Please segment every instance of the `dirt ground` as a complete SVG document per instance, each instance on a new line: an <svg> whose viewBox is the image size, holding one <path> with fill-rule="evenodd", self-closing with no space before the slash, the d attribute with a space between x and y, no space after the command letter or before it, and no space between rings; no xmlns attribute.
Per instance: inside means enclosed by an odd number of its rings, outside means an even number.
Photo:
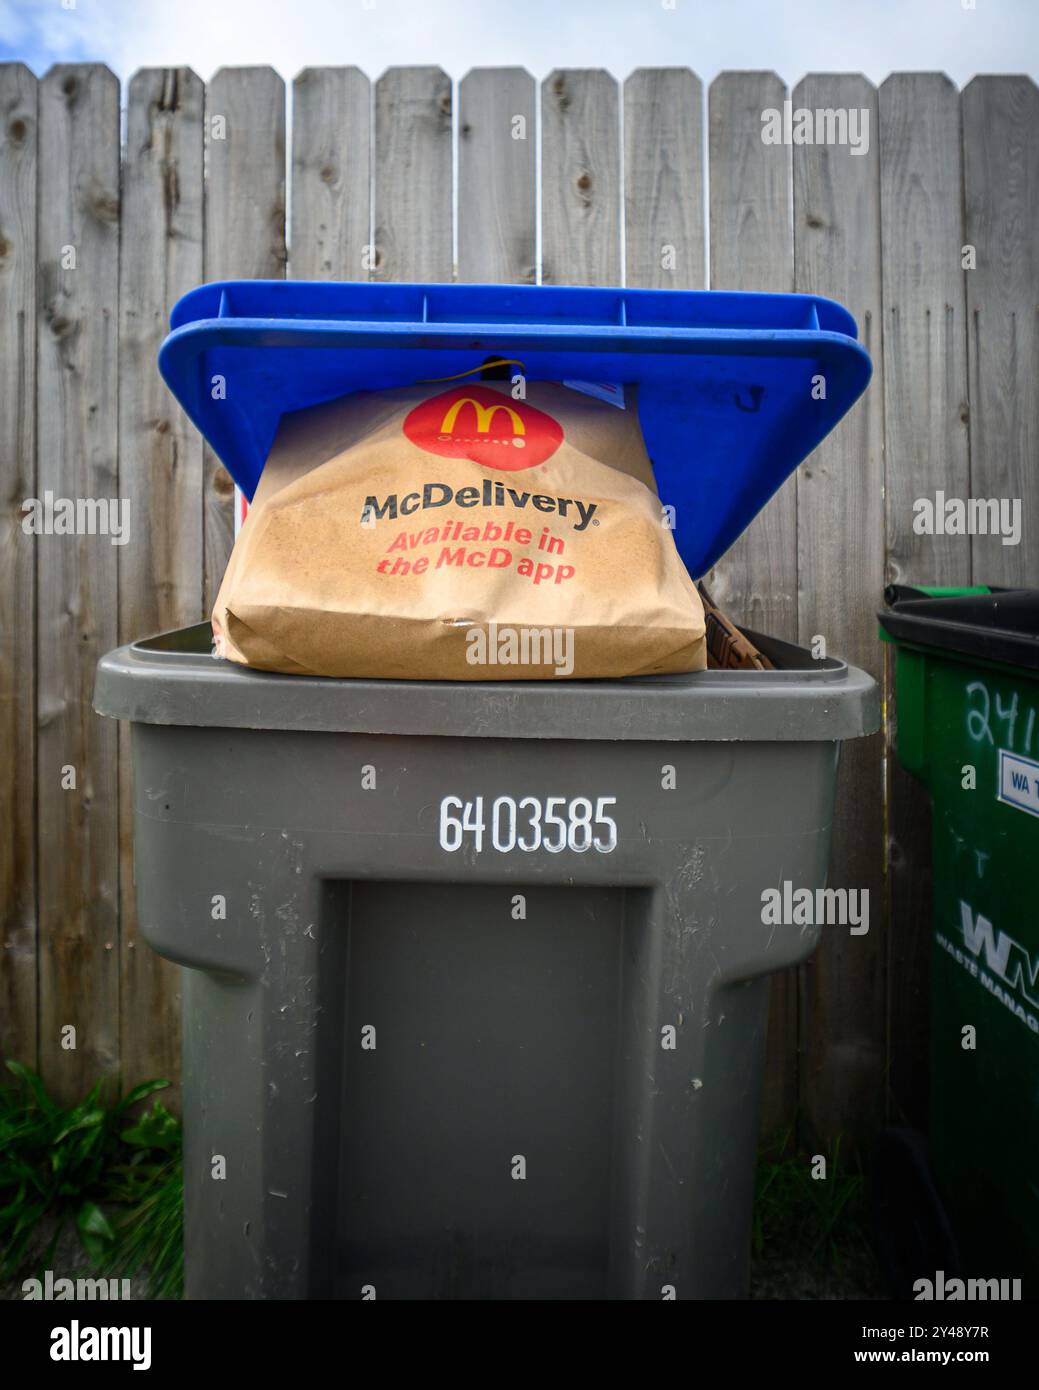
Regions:
<svg viewBox="0 0 1039 1390"><path fill-rule="evenodd" d="M872 1257L867 1251L858 1256L844 1258L839 1263L825 1267L806 1261L756 1261L752 1268L750 1296L752 1300L884 1300L890 1297Z"/></svg>
<svg viewBox="0 0 1039 1390"><path fill-rule="evenodd" d="M59 1235L57 1244L46 1265L56 1277L95 1279L102 1276L91 1267L83 1250L73 1222L68 1220ZM23 1287L24 1280L37 1274L55 1232L55 1221L44 1218L30 1246L30 1255L25 1271L17 1280L0 1283L0 1301L15 1301L25 1298ZM143 1300L145 1280L135 1279L130 1281L130 1300Z"/></svg>

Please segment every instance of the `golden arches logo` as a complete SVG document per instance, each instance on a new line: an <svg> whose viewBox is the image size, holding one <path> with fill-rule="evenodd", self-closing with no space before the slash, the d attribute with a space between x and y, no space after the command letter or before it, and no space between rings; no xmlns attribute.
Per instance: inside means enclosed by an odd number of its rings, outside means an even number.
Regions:
<svg viewBox="0 0 1039 1390"><path fill-rule="evenodd" d="M487 468L509 472L531 468L544 463L563 443L563 430L556 418L524 401L512 407L512 398L491 387L474 384L439 393L417 403L403 420L402 431L407 439L425 452L447 458L466 459ZM504 411L509 421L498 421L495 414ZM463 407L470 407L473 413L463 413Z"/></svg>
<svg viewBox="0 0 1039 1390"><path fill-rule="evenodd" d="M472 406L476 414L476 425L477 433L489 434L496 412L502 410L509 416L514 435L522 436L526 433L524 421L517 411L500 401L486 406L473 398L467 396L454 401L444 415L441 426L441 433L447 435L453 433L459 415L463 407L467 405Z"/></svg>

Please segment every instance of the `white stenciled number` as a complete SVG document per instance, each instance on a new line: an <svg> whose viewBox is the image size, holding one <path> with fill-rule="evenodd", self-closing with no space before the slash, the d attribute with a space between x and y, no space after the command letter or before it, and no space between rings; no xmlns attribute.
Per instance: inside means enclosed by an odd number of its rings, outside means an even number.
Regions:
<svg viewBox="0 0 1039 1390"><path fill-rule="evenodd" d="M451 811L462 809L463 803L458 797L449 796L442 799L440 811L440 845L445 851L454 852L461 848L463 832L462 822Z"/></svg>
<svg viewBox="0 0 1039 1390"><path fill-rule="evenodd" d="M551 853L561 852L567 845L567 824L563 817L556 814L553 808L566 805L566 797L548 797L545 804L544 821L546 832L542 842L544 849ZM548 833L549 826L558 831L554 838L550 839Z"/></svg>
<svg viewBox="0 0 1039 1390"><path fill-rule="evenodd" d="M483 816L483 797L477 797L472 803L466 803L463 815L463 831L473 832L475 849L478 854L482 850L483 844L484 821Z"/></svg>
<svg viewBox="0 0 1039 1390"><path fill-rule="evenodd" d="M616 797L600 797L594 802L588 797L551 796L544 799L528 795L519 800L503 794L492 802L490 817L490 842L496 852L506 854L516 849L529 854L540 850L555 854L568 850L581 854L593 849L599 853L611 853L618 845L617 825L606 809L616 805ZM442 849L450 853L458 852L468 842L476 854L482 853L486 826L483 796L468 801L456 796L445 796L440 803L439 843Z"/></svg>
<svg viewBox="0 0 1039 1390"><path fill-rule="evenodd" d="M492 845L497 852L507 853L514 848L516 841L516 830L517 808L514 798L503 796L495 800L492 811Z"/></svg>
<svg viewBox="0 0 1039 1390"><path fill-rule="evenodd" d="M592 846L592 826L591 821L593 810L591 801L583 797L578 797L571 801L569 809L569 819L568 844L570 849L577 853L585 853Z"/></svg>
<svg viewBox="0 0 1039 1390"><path fill-rule="evenodd" d="M440 810L440 845L446 852L457 852L462 846L466 832L472 833L476 851L482 850L484 825L483 814L483 797L478 797L472 802L464 802L456 796L449 796L442 799Z"/></svg>
<svg viewBox="0 0 1039 1390"><path fill-rule="evenodd" d="M607 829L605 840L596 837L593 842L595 849L603 854L611 852L617 847L617 826L615 821L605 814L605 807L616 805L616 797L601 797L597 799L596 810L596 825Z"/></svg>
<svg viewBox="0 0 1039 1390"><path fill-rule="evenodd" d="M541 808L540 803L535 797L525 797L519 803L518 810L523 811L529 809L530 813L529 824L531 833L529 839L522 836L518 837L517 844L521 851L530 852L536 851L540 847L541 841Z"/></svg>

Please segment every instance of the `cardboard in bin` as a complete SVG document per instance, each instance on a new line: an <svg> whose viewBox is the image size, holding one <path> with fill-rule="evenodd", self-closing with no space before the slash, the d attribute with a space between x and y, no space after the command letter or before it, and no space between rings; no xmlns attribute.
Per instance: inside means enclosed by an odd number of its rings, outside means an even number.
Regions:
<svg viewBox="0 0 1039 1390"><path fill-rule="evenodd" d="M282 415L362 390L381 390L472 370L490 355L519 358L528 380L588 380L636 385L640 423L663 503L675 508L675 542L691 576L700 577L723 554L795 468L835 426L867 386L872 366L848 311L832 301L808 295L490 285L235 281L201 286L178 301L158 361L167 384L247 497L251 499Z"/></svg>

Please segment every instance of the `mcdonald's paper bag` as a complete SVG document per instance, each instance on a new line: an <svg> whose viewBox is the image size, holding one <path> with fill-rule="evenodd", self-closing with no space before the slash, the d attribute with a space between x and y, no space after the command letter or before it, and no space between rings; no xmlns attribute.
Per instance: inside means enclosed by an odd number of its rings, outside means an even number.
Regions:
<svg viewBox="0 0 1039 1390"><path fill-rule="evenodd" d="M661 507L633 403L550 382L527 382L521 399L509 381L453 382L358 394L285 416L230 560L212 617L218 656L266 670L345 677L463 680L609 677L698 670L707 664L702 602L679 557Z"/></svg>

